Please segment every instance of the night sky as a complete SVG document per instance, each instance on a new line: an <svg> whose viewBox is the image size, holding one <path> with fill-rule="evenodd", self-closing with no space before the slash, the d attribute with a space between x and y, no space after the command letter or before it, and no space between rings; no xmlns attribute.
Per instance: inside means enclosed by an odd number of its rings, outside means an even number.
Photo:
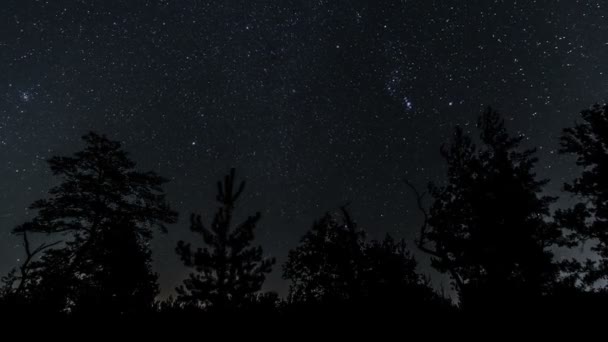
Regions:
<svg viewBox="0 0 608 342"><path fill-rule="evenodd" d="M280 278L280 265L316 217L349 201L358 223L375 238L388 233L412 241L421 219L402 179L407 177L422 188L429 181L441 181L445 170L438 150L457 124L473 128L477 115L489 104L505 114L512 133L525 135L527 145L539 147L539 174L553 179L547 191L554 194L573 173L571 161L557 154L559 131L574 122L580 110L608 98L608 5L603 1L378 0L180 1L48 0L1 0L0 15L0 275L17 265L24 250L9 230L28 218L27 205L44 196L54 181L44 160L53 155L71 154L83 147L80 137L90 129L122 142L142 170L151 169L172 180L166 188L170 201L181 214L179 223L153 242L153 258L165 296L187 275L174 251L177 240L190 238L188 216L194 210L210 218L215 208L215 181L232 167L249 182L239 211L243 216L259 210L263 214L256 240L279 262L264 288L285 293L287 286Z"/></svg>

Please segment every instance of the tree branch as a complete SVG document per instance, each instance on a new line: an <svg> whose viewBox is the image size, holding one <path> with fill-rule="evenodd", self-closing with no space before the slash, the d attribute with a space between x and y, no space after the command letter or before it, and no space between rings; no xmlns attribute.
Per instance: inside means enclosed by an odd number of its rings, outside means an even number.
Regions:
<svg viewBox="0 0 608 342"><path fill-rule="evenodd" d="M423 214L423 222L420 228L419 238L415 239L415 243L418 248L424 252L441 260L446 264L449 264L449 259L446 254L430 248L426 245L429 215L423 203L424 197L427 193L420 193L413 183L411 183L408 179L404 179L405 184L410 188L416 197L416 202L418 210ZM460 292L463 288L464 283L459 275L452 267L448 265L447 268L456 285L457 289Z"/></svg>
<svg viewBox="0 0 608 342"><path fill-rule="evenodd" d="M30 247L30 243L27 235L27 231L25 229L22 233L23 237L24 246L26 254L26 258L23 263L20 267L21 279L19 285L16 290L16 293L21 293L24 289L29 273L28 267L31 262L35 256L45 250L61 243L63 241L58 241L51 243L43 243L32 251Z"/></svg>

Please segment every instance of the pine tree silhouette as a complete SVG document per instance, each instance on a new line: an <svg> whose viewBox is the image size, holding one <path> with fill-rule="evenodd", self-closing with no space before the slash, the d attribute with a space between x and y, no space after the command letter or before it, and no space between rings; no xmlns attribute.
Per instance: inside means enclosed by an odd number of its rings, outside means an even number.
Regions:
<svg viewBox="0 0 608 342"><path fill-rule="evenodd" d="M561 139L561 154L576 156L576 163L582 170L582 174L572 182L564 185L564 190L576 197L579 201L572 209L560 210L556 213L557 221L571 232L568 237L572 244L591 242L591 248L601 259L597 261L588 260L582 267L575 261L568 264L568 271L575 276L574 282L579 278L583 281L582 285L593 286L599 281L608 279L608 106L594 105L592 108L582 111L581 115L583 122L576 123L574 127L564 129Z"/></svg>
<svg viewBox="0 0 608 342"><path fill-rule="evenodd" d="M557 276L557 267L552 260L553 256L549 248L555 244L561 236L561 231L547 219L549 215L549 205L556 199L541 195L547 180L537 180L533 168L537 161L532 150L519 151L522 137L510 137L500 116L490 108L480 118L478 123L481 146L477 147L469 136L465 135L461 128L457 128L452 143L441 148L441 153L448 165L447 183L442 186L430 185L430 192L433 198L428 214L422 206L422 196L418 193L418 203L425 216L418 243L419 247L432 255L432 265L440 271L449 273L459 294L461 305L465 308L510 308L519 305L532 305L553 286Z"/></svg>
<svg viewBox="0 0 608 342"><path fill-rule="evenodd" d="M245 185L243 181L235 188L235 170L231 169L230 174L226 175L223 182L218 182L218 193L216 198L220 205L209 227L203 224L201 215L192 214L190 230L201 235L206 247L199 248L193 251L190 244L179 240L176 250L181 259L187 267L194 268L195 272L191 273L188 279L184 280L184 284L176 289L178 293L178 301L219 312L239 309L255 300L257 292L261 289L267 273L271 271L275 259L264 258L261 246L251 247L254 236L254 231L261 216L259 212L249 217L243 222L233 227L234 212L237 200L243 192Z"/></svg>
<svg viewBox="0 0 608 342"><path fill-rule="evenodd" d="M49 191L50 197L34 202L30 208L38 213L33 220L13 229L16 234L43 233L65 237L62 247L46 249L40 259L29 264L27 278L21 285L38 307L54 312L90 313L123 315L150 309L158 290L156 282L157 276L151 271L149 241L155 228L166 231L165 224L175 223L177 215L166 203L162 187L166 180L152 172L138 172L119 142L109 140L104 136L91 132L82 137L87 147L71 157L53 157L48 161L53 173L63 181Z"/></svg>

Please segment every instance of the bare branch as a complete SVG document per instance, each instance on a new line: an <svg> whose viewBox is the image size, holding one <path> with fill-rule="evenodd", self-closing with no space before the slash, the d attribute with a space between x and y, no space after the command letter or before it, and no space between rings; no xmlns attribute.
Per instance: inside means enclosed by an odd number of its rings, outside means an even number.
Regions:
<svg viewBox="0 0 608 342"><path fill-rule="evenodd" d="M420 228L419 238L415 239L415 243L418 248L424 252L447 263L449 259L445 253L429 248L426 244L429 216L428 212L424 206L424 196L427 194L419 192L415 185L407 179L404 179L405 184L410 188L416 197L416 202L418 210L423 214L423 222ZM452 267L448 266L448 271L453 279L458 290L462 290L464 283L459 275Z"/></svg>
<svg viewBox="0 0 608 342"><path fill-rule="evenodd" d="M423 204L424 197L427 193L420 193L413 183L411 183L408 179L404 179L405 184L410 188L416 197L416 202L418 210L422 213L423 217L423 222L420 228L419 238L415 242L418 248L427 253L437 257L440 257L437 252L428 248L425 243L428 225L428 221L429 217L428 213Z"/></svg>
<svg viewBox="0 0 608 342"><path fill-rule="evenodd" d="M23 241L26 254L26 258L20 268L21 277L19 285L16 290L16 293L19 293L23 291L26 282L29 274L29 265L37 254L38 254L45 250L61 243L63 241L58 241L51 243L43 243L32 251L30 246L30 242L25 229L22 233L23 237Z"/></svg>

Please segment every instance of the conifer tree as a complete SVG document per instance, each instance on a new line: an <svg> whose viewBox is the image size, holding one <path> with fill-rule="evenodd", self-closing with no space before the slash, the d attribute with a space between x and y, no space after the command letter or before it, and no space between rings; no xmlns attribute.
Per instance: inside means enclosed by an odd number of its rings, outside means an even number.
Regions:
<svg viewBox="0 0 608 342"><path fill-rule="evenodd" d="M177 215L166 202L162 186L167 181L153 172L138 172L119 142L112 141L102 135L91 132L84 136L85 148L70 157L53 157L48 162L54 175L60 178L61 182L49 191L49 197L35 202L29 208L37 213L34 219L15 228L14 234L42 233L63 238L62 244L46 249L39 259L30 262L27 268L27 279L22 269L20 289L39 307L54 312L71 312L104 313L120 315L138 312L151 308L158 290L157 275L151 271L149 243L155 228L166 233L166 224L175 223Z"/></svg>
<svg viewBox="0 0 608 342"><path fill-rule="evenodd" d="M595 105L581 112L582 122L575 123L574 127L564 129L561 139L561 147L560 154L576 156L576 164L582 169L582 173L570 183L565 184L564 189L578 200L574 207L566 210L561 210L556 213L557 219L563 227L569 230L569 241L573 244L581 244L587 241L591 242L591 250L599 255L599 260L595 261L588 259L582 268L576 267L576 262L569 265L572 272L582 271L583 286L594 286L599 281L608 279L608 106Z"/></svg>
<svg viewBox="0 0 608 342"><path fill-rule="evenodd" d="M235 185L235 170L231 169L222 182L217 182L218 192L216 198L220 205L216 212L210 226L204 224L201 215L192 214L190 229L201 236L205 246L193 250L190 243L179 241L176 249L177 253L186 266L195 269L178 289L178 301L189 305L193 305L216 311L222 311L238 309L255 300L257 292L261 289L266 277L275 262L274 258L264 258L262 246L252 246L255 228L261 217L259 212L238 224L234 224L234 213L237 201L245 189L245 182Z"/></svg>
<svg viewBox="0 0 608 342"><path fill-rule="evenodd" d="M561 231L549 221L549 206L556 199L543 195L543 188L547 181L537 179L533 169L537 161L534 156L535 150L521 150L522 137L513 137L509 135L499 114L490 108L479 118L480 146L476 146L472 139L460 128L456 129L452 143L442 147L441 153L448 165L447 181L445 185L430 185L430 192L433 198L429 213L422 207L422 196L418 193L418 203L425 216L418 243L419 247L432 255L432 265L440 271L449 273L459 294L461 305L469 308L493 306L503 308L523 303L529 304L548 292L555 282L558 273L550 248L561 238Z"/></svg>

